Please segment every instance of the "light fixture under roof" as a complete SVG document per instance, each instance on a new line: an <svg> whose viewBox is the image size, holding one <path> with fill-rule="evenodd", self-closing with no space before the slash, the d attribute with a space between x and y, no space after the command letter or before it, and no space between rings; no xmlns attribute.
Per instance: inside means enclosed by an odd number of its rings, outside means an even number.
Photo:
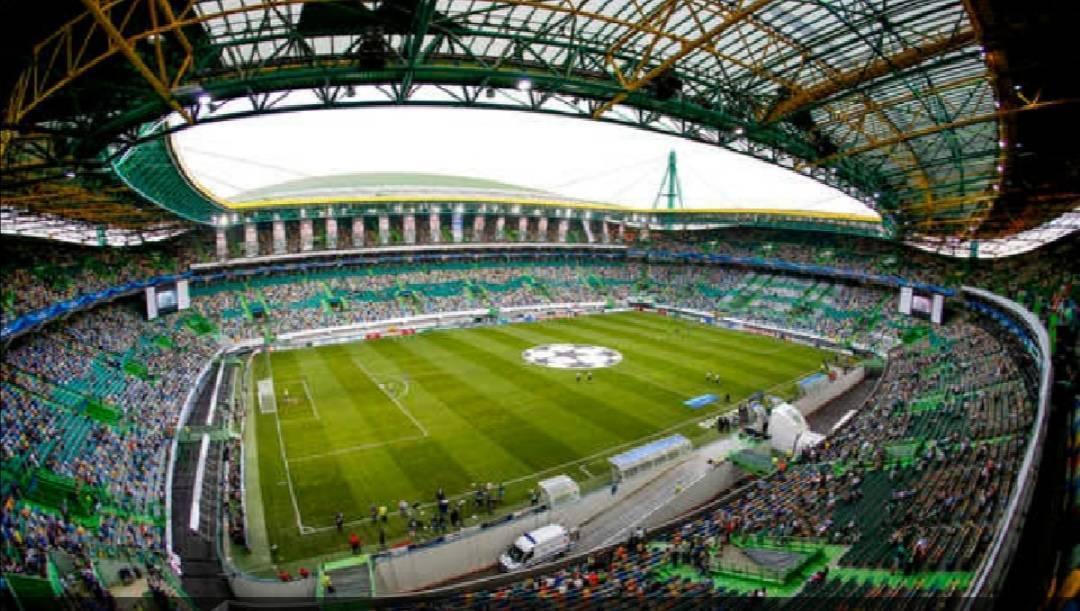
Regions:
<svg viewBox="0 0 1080 611"><path fill-rule="evenodd" d="M517 83L517 88L522 91L528 91L532 89L533 85L532 81L526 78L522 78Z"/></svg>

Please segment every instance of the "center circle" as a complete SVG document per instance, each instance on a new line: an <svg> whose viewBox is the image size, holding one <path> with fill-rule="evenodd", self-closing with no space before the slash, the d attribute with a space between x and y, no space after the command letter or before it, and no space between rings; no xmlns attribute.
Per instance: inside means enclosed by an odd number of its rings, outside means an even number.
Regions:
<svg viewBox="0 0 1080 611"><path fill-rule="evenodd" d="M522 359L531 364L560 369L594 369L612 367L622 361L622 354L613 349L600 346L577 344L547 344L533 347L526 350L522 353Z"/></svg>

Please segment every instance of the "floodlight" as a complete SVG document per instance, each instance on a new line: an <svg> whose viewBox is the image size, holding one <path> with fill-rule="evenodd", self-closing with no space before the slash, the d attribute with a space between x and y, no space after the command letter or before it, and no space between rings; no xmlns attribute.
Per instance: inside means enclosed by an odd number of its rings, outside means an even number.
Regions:
<svg viewBox="0 0 1080 611"><path fill-rule="evenodd" d="M522 91L528 91L532 89L533 82L529 79L520 79L517 83L517 88Z"/></svg>

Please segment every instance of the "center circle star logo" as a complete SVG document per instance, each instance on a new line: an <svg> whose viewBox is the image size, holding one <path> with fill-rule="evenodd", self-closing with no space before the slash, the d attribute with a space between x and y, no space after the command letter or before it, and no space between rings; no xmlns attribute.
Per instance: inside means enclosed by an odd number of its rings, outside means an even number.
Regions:
<svg viewBox="0 0 1080 611"><path fill-rule="evenodd" d="M560 369L595 369L611 367L622 361L622 354L613 349L601 346L578 344L547 344L533 347L526 350L522 353L522 358L528 363L536 365Z"/></svg>

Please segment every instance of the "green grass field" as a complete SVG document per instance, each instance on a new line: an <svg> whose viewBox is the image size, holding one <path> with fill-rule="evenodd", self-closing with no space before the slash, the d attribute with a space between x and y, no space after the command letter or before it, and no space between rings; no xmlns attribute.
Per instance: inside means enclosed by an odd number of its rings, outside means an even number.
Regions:
<svg viewBox="0 0 1080 611"><path fill-rule="evenodd" d="M254 406L261 496L269 542L279 545L278 562L331 556L347 549L345 538L332 527L338 510L367 544L377 541L377 531L368 519L370 504L385 504L392 513L386 529L388 540L400 539L406 527L395 511L399 499L427 503L427 518L438 486L452 496L468 494L476 482L506 482L506 506L524 503L537 480L564 472L583 483L583 489L607 484L606 457L655 437L680 431L700 444L716 434L696 423L731 407L721 402L694 412L682 402L701 393L730 394L733 403L761 389L788 396L796 379L819 368L827 353L808 347L643 313L623 313L475 329L438 331L415 336L283 352L254 358L253 379L264 377L268 366L274 379L278 413L262 414ZM546 343L593 344L617 349L625 357L618 366L594 371L593 382L575 382L575 372L526 364L521 357L522 350ZM723 384L705 382L705 371L719 372Z"/></svg>

